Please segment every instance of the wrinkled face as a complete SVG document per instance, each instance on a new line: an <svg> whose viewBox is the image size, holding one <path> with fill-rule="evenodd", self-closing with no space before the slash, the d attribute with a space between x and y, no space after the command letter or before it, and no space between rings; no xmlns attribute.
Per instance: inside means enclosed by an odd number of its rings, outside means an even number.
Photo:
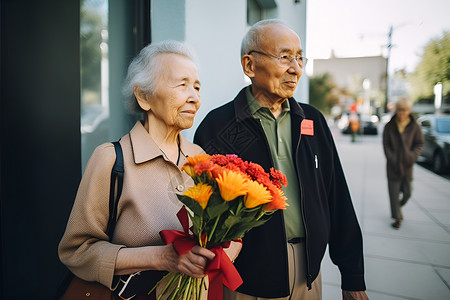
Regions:
<svg viewBox="0 0 450 300"><path fill-rule="evenodd" d="M411 111L409 107L405 105L398 105L396 109L396 111L397 117L400 122L408 120L410 115Z"/></svg>
<svg viewBox="0 0 450 300"><path fill-rule="evenodd" d="M272 102L280 101L280 99L285 99L293 96L300 78L304 69L297 63L295 59L287 65L280 64L280 60L276 58L267 55L280 57L286 55L290 57L302 56L302 51L300 39L296 33L290 29L280 24L271 24L266 27L262 33L260 49L252 49L268 54L264 55L254 52L250 55L254 57L254 73L249 76L252 80L252 91L256 99L261 93L264 97L272 99Z"/></svg>
<svg viewBox="0 0 450 300"><path fill-rule="evenodd" d="M160 59L161 72L157 80L155 92L150 101L150 110L153 117L165 123L166 126L175 128L181 130L190 128L193 125L194 117L200 106L200 85L197 68L193 62L188 58L184 56L176 54L161 54Z"/></svg>

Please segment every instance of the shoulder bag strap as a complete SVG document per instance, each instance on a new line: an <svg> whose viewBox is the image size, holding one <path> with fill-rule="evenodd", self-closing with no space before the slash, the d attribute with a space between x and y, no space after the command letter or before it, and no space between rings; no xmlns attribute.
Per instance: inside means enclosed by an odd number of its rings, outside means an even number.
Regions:
<svg viewBox="0 0 450 300"><path fill-rule="evenodd" d="M110 194L109 199L109 218L106 232L110 241L113 235L116 223L118 203L121 195L123 184L124 169L123 154L121 146L118 140L117 142L113 142L114 148L115 146L116 158L115 163L112 169L111 174Z"/></svg>

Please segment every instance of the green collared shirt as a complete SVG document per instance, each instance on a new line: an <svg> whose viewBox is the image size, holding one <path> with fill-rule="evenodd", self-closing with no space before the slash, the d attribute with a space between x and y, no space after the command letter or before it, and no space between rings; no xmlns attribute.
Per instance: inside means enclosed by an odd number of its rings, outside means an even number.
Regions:
<svg viewBox="0 0 450 300"><path fill-rule="evenodd" d="M282 112L276 119L269 108L261 106L254 97L251 92L251 88L247 87L246 94L250 110L254 118L260 120L268 142L274 164L274 168L279 170L286 175L288 183L287 187L283 187L284 194L287 198L288 206L284 212L286 235L288 240L295 237L303 237L305 236L300 205L300 189L293 159L292 151L291 122L289 101L284 101L282 105Z"/></svg>

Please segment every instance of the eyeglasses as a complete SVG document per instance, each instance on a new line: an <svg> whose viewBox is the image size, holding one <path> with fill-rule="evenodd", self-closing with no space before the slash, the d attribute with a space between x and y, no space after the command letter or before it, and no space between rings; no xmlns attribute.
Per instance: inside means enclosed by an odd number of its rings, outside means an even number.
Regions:
<svg viewBox="0 0 450 300"><path fill-rule="evenodd" d="M252 50L248 52L249 56L252 53L256 53L269 57L276 58L281 66L288 66L295 60L302 69L307 64L308 60L306 57L300 56L289 56L287 55L277 56L269 54L260 51L254 50Z"/></svg>

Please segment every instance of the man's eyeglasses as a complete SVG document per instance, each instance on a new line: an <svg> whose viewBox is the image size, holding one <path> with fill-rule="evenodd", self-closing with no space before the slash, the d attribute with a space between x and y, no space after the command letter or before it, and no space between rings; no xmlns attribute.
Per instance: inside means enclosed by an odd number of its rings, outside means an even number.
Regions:
<svg viewBox="0 0 450 300"><path fill-rule="evenodd" d="M289 56L287 55L277 56L269 54L260 51L254 50L252 50L248 52L249 56L252 53L256 53L269 57L276 58L281 66L288 66L295 60L302 69L306 65L308 60L306 57L300 56Z"/></svg>

